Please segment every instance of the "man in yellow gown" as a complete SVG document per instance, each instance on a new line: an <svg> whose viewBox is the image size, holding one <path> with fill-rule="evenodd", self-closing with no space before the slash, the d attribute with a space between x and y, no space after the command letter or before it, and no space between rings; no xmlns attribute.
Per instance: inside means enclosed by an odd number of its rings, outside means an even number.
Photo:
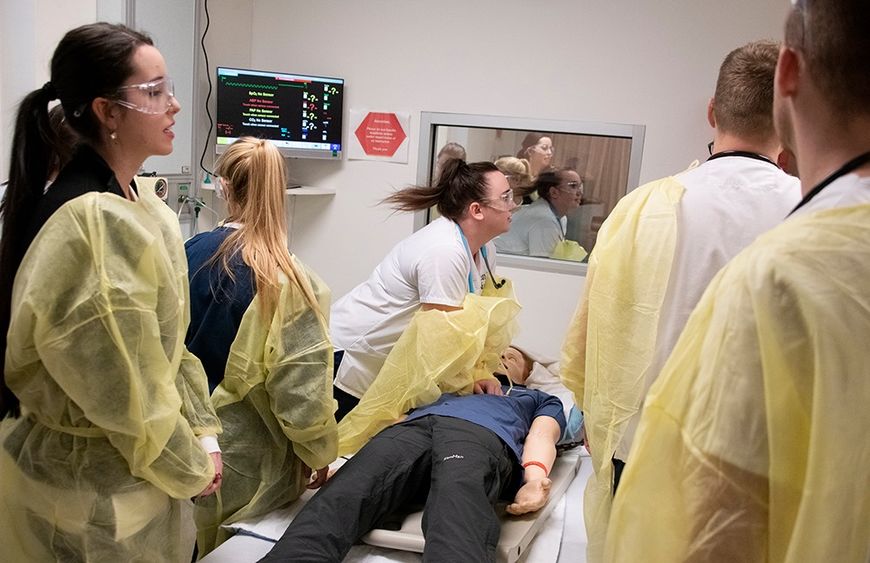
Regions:
<svg viewBox="0 0 870 563"><path fill-rule="evenodd" d="M646 401L634 448L613 507L607 539L607 561L810 561L865 562L870 560L870 417L867 403L870 391L870 153L870 3L864 0L798 0L787 19L785 46L780 52L775 82L774 115L785 146L797 156L805 199L783 224L760 237L717 276L703 296Z"/></svg>
<svg viewBox="0 0 870 563"><path fill-rule="evenodd" d="M782 148L773 126L772 106L774 73L779 45L762 40L733 50L722 62L714 96L708 107L708 119L715 132L709 160L678 174L644 185L623 198L605 223L591 257L584 295L566 338L562 368L564 382L583 406L594 471L587 486L584 506L590 562L601 561L612 499L621 471L628 459L643 401L707 285L724 264L765 231L780 223L800 199L799 181L780 170L775 162Z"/></svg>

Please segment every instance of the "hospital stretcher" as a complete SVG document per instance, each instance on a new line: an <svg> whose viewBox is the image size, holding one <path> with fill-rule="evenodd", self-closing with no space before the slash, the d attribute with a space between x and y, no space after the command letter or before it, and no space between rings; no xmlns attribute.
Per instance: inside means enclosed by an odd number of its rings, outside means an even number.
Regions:
<svg viewBox="0 0 870 563"><path fill-rule="evenodd" d="M592 467L583 448L575 448L558 457L550 474L553 483L549 502L540 511L522 516L513 516L505 513L502 504L498 507L501 514L502 528L496 559L501 563L513 563L517 561L533 561L537 563L554 563L558 561L585 562L585 536L582 527L582 491ZM266 554L281 536L300 509L314 494L308 490L303 496L287 508L276 511L261 518L235 524L236 534L201 561L206 563L255 562ZM346 558L346 562L394 562L403 563L418 562L425 543L421 528L422 512L415 512L406 517L399 530L374 529L362 538L363 546L355 546ZM558 545L570 539L570 548L562 547L562 557ZM533 549L535 554L533 560L529 554ZM540 536L541 542L535 542L536 536Z"/></svg>

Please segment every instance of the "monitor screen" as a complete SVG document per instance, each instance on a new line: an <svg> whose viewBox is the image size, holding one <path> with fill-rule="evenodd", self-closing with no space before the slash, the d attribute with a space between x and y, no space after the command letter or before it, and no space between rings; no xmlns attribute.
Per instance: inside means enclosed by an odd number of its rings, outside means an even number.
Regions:
<svg viewBox="0 0 870 563"><path fill-rule="evenodd" d="M254 136L272 141L285 156L308 158L341 158L344 79L217 67L217 109L216 113L217 153L222 152L230 144L241 136Z"/></svg>

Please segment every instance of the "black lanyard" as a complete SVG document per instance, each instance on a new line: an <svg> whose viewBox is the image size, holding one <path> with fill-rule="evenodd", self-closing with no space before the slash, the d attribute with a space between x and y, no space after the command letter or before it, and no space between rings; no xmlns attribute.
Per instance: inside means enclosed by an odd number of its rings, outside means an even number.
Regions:
<svg viewBox="0 0 870 563"><path fill-rule="evenodd" d="M720 158L736 156L749 158L761 161L770 164L779 168L779 166L771 159L761 154L749 151L733 150L718 152L708 157L707 162Z"/></svg>
<svg viewBox="0 0 870 563"><path fill-rule="evenodd" d="M824 189L836 180L850 173L870 161L870 152L866 152L849 161L831 174L807 193L795 208L790 212L789 216L793 214L799 209L810 201Z"/></svg>

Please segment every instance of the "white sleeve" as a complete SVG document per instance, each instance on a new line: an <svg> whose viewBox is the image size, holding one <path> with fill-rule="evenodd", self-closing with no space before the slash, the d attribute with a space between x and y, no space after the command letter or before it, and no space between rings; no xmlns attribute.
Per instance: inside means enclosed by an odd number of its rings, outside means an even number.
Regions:
<svg viewBox="0 0 870 563"><path fill-rule="evenodd" d="M469 290L468 283L469 266L467 254L461 253L455 245L438 245L428 249L420 257L416 265L417 281L420 303L436 304L457 307L461 306Z"/></svg>

